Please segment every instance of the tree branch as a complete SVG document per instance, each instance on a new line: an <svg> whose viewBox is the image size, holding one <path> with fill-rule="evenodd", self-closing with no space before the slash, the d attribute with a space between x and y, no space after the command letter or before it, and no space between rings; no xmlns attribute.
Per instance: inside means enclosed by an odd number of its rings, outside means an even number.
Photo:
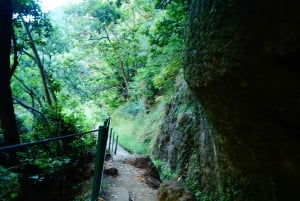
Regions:
<svg viewBox="0 0 300 201"><path fill-rule="evenodd" d="M162 9L166 8L166 6L170 3L171 3L172 0L162 0L154 7L157 9Z"/></svg>
<svg viewBox="0 0 300 201"><path fill-rule="evenodd" d="M26 85L25 82L16 76L14 75L13 77L18 81L21 83L25 90L33 99L34 96L36 100L41 107L42 107L42 103L41 102L37 97L38 97L35 92Z"/></svg>
<svg viewBox="0 0 300 201"><path fill-rule="evenodd" d="M109 40L110 39L106 36L98 38L93 38L91 35L90 38L87 40L95 40L99 41L103 39L105 39Z"/></svg>
<svg viewBox="0 0 300 201"><path fill-rule="evenodd" d="M17 104L18 104L24 108L28 110L29 110L34 116L36 112L37 113L41 115L43 114L43 113L34 108L27 105L20 100L14 97L13 96L14 103Z"/></svg>
<svg viewBox="0 0 300 201"><path fill-rule="evenodd" d="M22 52L33 60L34 60L35 63L36 61L36 60L35 56L31 54L25 50L23 48Z"/></svg>

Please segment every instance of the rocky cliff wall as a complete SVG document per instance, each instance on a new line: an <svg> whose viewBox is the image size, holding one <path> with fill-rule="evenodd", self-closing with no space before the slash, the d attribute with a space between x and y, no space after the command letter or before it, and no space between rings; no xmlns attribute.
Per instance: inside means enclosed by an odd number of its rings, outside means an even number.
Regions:
<svg viewBox="0 0 300 201"><path fill-rule="evenodd" d="M300 138L299 133L300 125L298 121L300 114L300 70L299 66L300 44L300 15L298 14L299 2L295 0L284 1L274 0L257 1L219 0L212 1L204 0L191 0L187 42L186 63L184 67L184 74L188 87L182 81L178 88L178 94L167 107L165 124L160 127L161 133L157 139L155 155L168 161L171 167L178 170L187 181L194 182L192 186L210 195L214 200L223 199L247 201L264 200L298 200L298 189L300 178Z"/></svg>
<svg viewBox="0 0 300 201"><path fill-rule="evenodd" d="M176 94L165 107L164 121L159 125L159 133L154 144L153 155L160 159L165 160L170 168L178 173L178 177L187 184L195 192L203 193L206 197L208 195L212 198L220 198L224 193L221 179L219 163L221 157L223 157L218 148L216 141L219 141L218 136L209 120L209 115L205 113L204 109L193 92L188 87L181 72L176 81Z"/></svg>

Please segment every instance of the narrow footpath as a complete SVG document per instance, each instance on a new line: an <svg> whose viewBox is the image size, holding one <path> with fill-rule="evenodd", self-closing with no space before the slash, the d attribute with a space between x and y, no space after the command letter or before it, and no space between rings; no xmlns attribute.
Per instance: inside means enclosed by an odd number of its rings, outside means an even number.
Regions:
<svg viewBox="0 0 300 201"><path fill-rule="evenodd" d="M157 189L160 185L159 176L150 158L146 156L132 155L119 146L117 154L109 158L105 163L104 173L103 177L101 194L98 200L101 201L157 201Z"/></svg>

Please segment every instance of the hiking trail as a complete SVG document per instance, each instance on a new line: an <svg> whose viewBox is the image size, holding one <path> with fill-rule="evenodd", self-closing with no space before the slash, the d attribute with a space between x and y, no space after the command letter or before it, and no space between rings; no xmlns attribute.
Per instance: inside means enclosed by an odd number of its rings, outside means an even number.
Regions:
<svg viewBox="0 0 300 201"><path fill-rule="evenodd" d="M105 161L101 193L98 200L101 201L157 201L156 194L160 183L159 179L159 175L152 162L150 158L146 156L134 155L130 154L125 150L122 147L118 146L117 154L110 157Z"/></svg>

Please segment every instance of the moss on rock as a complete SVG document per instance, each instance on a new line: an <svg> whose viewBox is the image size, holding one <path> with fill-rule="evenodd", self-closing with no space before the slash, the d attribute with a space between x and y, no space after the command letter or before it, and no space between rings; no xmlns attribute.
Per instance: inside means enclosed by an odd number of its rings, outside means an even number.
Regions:
<svg viewBox="0 0 300 201"><path fill-rule="evenodd" d="M300 87L298 61L294 55L300 55L300 30L296 25L300 20L297 9L299 2L293 0L288 2L267 0L262 2L256 1L215 1L197 0L191 1L185 72L185 77L189 86L197 96L205 113L206 118L210 120L209 124L214 130L213 134L219 155L219 173L223 191L228 192L233 200L297 200L297 189L294 187L299 185L299 173L293 170L300 168L298 152L299 140L299 125L296 118L300 115ZM214 186L208 182L207 186Z"/></svg>
<svg viewBox="0 0 300 201"><path fill-rule="evenodd" d="M212 1L204 0L191 0L190 5L186 57L184 68L184 75L187 85L183 82L177 86L177 93L166 109L166 118L160 129L161 133L158 137L154 154L161 159L166 159L172 169L177 170L186 181L193 181L193 188L202 193L199 199L247 201L274 200L297 200L300 177L299 171L300 167L299 148L300 143L298 118L300 114L300 81L299 76L300 34L298 9L300 2L295 0L285 1L273 1L269 0L261 1L216 0Z"/></svg>

